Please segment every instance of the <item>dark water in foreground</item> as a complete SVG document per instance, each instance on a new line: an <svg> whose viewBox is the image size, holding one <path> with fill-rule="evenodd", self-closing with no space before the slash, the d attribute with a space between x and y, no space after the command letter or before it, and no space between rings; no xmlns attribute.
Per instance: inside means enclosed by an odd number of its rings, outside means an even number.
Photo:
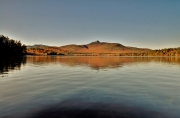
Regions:
<svg viewBox="0 0 180 118"><path fill-rule="evenodd" d="M0 118L79 118L180 118L180 57L103 57L71 57L49 56L28 56L20 59L7 59L1 61L0 70Z"/></svg>

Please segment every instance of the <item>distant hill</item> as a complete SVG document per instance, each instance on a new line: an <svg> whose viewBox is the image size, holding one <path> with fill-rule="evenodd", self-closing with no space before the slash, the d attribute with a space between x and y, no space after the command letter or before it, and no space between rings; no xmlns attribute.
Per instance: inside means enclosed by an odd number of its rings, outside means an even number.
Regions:
<svg viewBox="0 0 180 118"><path fill-rule="evenodd" d="M0 35L0 45L1 51L0 49L1 55L12 56L30 55L58 55L77 56L175 56L180 57L180 47L174 48L167 48L163 49L153 50L146 48L139 48L135 47L125 46L119 43L112 43L96 41L89 43L90 44L78 45L74 44L57 47L58 46L51 46L40 44L31 45L25 46L27 45L22 45L21 42L16 40L10 39L9 38L2 35Z"/></svg>
<svg viewBox="0 0 180 118"><path fill-rule="evenodd" d="M73 44L58 47L52 46L43 45L39 44L36 44L32 46L27 46L27 53L31 55L65 55L84 56L180 56L180 48L170 48L158 50L153 50L146 48L139 48L135 47L125 46L119 43L111 43L105 42L95 41L88 44L80 45Z"/></svg>
<svg viewBox="0 0 180 118"><path fill-rule="evenodd" d="M68 45L57 47L53 46L49 46L40 44L36 44L32 46L27 46L28 50L26 51L30 54L55 54L72 55L97 55L102 54L100 55L113 54L118 54L119 56L119 53L141 53L145 52L150 51L150 49L144 48L128 47L118 43L111 43L105 42L95 41L88 44L80 45L78 45L74 44Z"/></svg>
<svg viewBox="0 0 180 118"><path fill-rule="evenodd" d="M149 50L151 49L144 48L128 47L125 46L121 44L117 43L110 43L104 42L97 41L84 45L74 45L76 44L71 45L61 46L60 48L61 50L70 52L75 53L124 53L137 52L135 53L140 52L144 52Z"/></svg>
<svg viewBox="0 0 180 118"><path fill-rule="evenodd" d="M32 45L31 47L31 45L27 45L27 48L45 48L50 47L48 45L36 44Z"/></svg>

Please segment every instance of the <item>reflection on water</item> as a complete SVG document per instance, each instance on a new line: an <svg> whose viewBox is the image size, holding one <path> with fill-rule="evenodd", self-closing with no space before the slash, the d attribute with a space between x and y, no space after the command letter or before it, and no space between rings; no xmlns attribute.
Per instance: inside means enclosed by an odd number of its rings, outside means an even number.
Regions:
<svg viewBox="0 0 180 118"><path fill-rule="evenodd" d="M22 64L23 66L26 62L26 57L1 57L0 60L0 74L8 74L6 73L12 70L20 70Z"/></svg>
<svg viewBox="0 0 180 118"><path fill-rule="evenodd" d="M55 63L59 63L64 64L70 66L87 66L97 70L105 68L115 68L123 66L125 64L133 63L152 62L158 62L176 64L180 65L180 57L109 57L89 56L91 57L85 56L71 56L73 57L67 56L69 57L63 56L29 56L27 60L28 63L39 64Z"/></svg>
<svg viewBox="0 0 180 118"><path fill-rule="evenodd" d="M0 77L0 118L60 118L58 117L67 118L120 118L180 118L180 84L180 57L79 57L57 56L28 56L20 60L15 60L11 62L2 61L1 68L2 72L7 72L8 76L6 77ZM20 71L13 71L13 73L8 73L8 71L21 67ZM22 64L24 65L22 69Z"/></svg>

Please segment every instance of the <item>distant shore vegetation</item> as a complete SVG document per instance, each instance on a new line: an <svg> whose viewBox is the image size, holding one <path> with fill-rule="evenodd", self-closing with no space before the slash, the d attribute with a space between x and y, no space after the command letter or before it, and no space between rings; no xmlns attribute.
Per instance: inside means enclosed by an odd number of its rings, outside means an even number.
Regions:
<svg viewBox="0 0 180 118"><path fill-rule="evenodd" d="M26 53L26 45L22 44L21 41L10 39L9 38L4 36L5 35L0 35L0 52L1 56L7 57L8 56L14 57L19 56L25 55Z"/></svg>
<svg viewBox="0 0 180 118"><path fill-rule="evenodd" d="M153 50L145 48L128 47L118 43L110 43L97 41L84 45L75 45L75 44L58 47L54 46L40 45L27 46L23 44L21 44L21 42L17 40L9 39L10 38L3 36L5 35L0 35L0 54L3 56L13 56L32 55L55 55L74 56L180 56L180 47L174 48L161 49Z"/></svg>
<svg viewBox="0 0 180 118"><path fill-rule="evenodd" d="M166 49L152 50L151 51L136 53L138 52L132 53L134 52L128 53L98 53L94 52L90 53L73 52L63 51L59 53L59 51L57 51L57 52L53 50L45 49L33 48L35 49L28 49L27 54L30 55L57 55L72 56L180 56L180 48L170 48Z"/></svg>
<svg viewBox="0 0 180 118"><path fill-rule="evenodd" d="M29 48L27 48L27 54L30 55L56 55L73 56L180 56L180 47L176 48L159 49L155 50L142 50L133 50L133 49L129 51L130 50L123 49L119 52L117 51L115 52L114 50L106 51L106 49L103 53L103 51L99 52L89 52L81 51L83 52L76 50L72 50L71 47L64 50L58 47L54 47L48 46L50 47L37 46L33 46Z"/></svg>

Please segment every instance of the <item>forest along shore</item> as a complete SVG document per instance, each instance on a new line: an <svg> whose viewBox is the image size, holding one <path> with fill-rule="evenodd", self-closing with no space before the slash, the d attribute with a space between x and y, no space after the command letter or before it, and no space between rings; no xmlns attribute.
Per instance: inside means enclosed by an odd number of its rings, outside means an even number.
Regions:
<svg viewBox="0 0 180 118"><path fill-rule="evenodd" d="M72 44L74 45L69 45L58 47L54 46L40 45L27 46L27 54L30 55L56 55L75 56L180 56L180 47L176 48L171 48L154 50L145 48L140 48L125 46L121 44L117 43L111 43L95 41L95 42L90 43L85 45L78 45Z"/></svg>
<svg viewBox="0 0 180 118"><path fill-rule="evenodd" d="M82 45L78 45L74 44L62 46L59 47L55 46L39 45L27 46L21 43L21 41L10 39L9 38L2 35L0 35L0 54L4 57L17 57L25 55L56 55L75 56L178 56L176 57L180 56L180 47L175 48L171 48L154 50L146 48L139 48L135 47L125 46L119 43L111 43L96 41L92 42L88 44Z"/></svg>

